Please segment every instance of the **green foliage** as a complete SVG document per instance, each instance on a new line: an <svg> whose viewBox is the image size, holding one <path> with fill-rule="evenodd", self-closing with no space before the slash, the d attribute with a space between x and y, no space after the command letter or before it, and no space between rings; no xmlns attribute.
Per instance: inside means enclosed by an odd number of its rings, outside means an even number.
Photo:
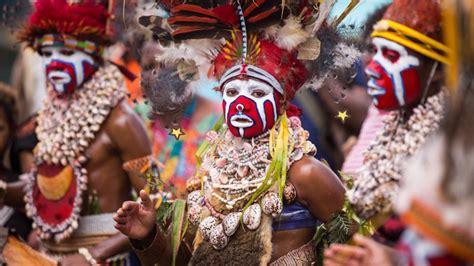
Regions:
<svg viewBox="0 0 474 266"><path fill-rule="evenodd" d="M265 178L262 184L254 193L244 208L243 212L258 198L275 184L277 184L280 199L283 195L283 191L286 181L287 173L288 155L289 151L288 147L289 139L288 120L285 113L278 118L277 122L270 132L269 145L272 160L267 170ZM276 140L275 138L276 128L278 124L280 126Z"/></svg>
<svg viewBox="0 0 474 266"><path fill-rule="evenodd" d="M356 231L361 234L366 236L374 234L374 227L370 221L366 221L358 217L354 211L349 201L346 196L343 208L341 212L333 217L329 222L318 227L314 236L313 240L316 246L316 251L318 260L317 265L323 265L323 254L325 249L334 243L345 243L349 241L352 236ZM339 173L347 188L350 189L353 187L353 177Z"/></svg>
<svg viewBox="0 0 474 266"><path fill-rule="evenodd" d="M100 208L97 191L93 190L92 195L89 195L89 209L88 214L91 215L101 214L102 212L101 208Z"/></svg>
<svg viewBox="0 0 474 266"><path fill-rule="evenodd" d="M187 224L185 224L185 218L186 200L179 199L174 202L172 207L173 211L171 229L171 243L173 251L172 256L172 266L176 265L176 259L177 255L184 232L185 227L187 227Z"/></svg>

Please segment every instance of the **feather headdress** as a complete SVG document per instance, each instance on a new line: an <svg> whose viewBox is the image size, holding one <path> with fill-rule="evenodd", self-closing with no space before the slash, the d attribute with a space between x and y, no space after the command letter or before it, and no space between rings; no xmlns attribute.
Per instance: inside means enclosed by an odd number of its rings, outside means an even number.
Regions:
<svg viewBox="0 0 474 266"><path fill-rule="evenodd" d="M52 43L61 42L77 46L77 48L81 48L87 52L94 53L99 51L101 46L109 44L111 32L108 21L110 17L110 12L113 5L113 1L105 0L83 0L79 1L63 0L38 0L34 2L34 9L27 24L19 33L19 39L36 50L43 42Z"/></svg>
<svg viewBox="0 0 474 266"><path fill-rule="evenodd" d="M306 81L313 80L326 75L328 71L341 72L341 68L351 68L358 57L358 51L353 46L343 43L343 38L331 38L332 43L321 44L319 36L332 26L326 21L335 0L307 0L303 1L289 0L279 1L259 0L183 1L166 1L157 1L157 12L165 10L169 14L160 17L147 14L139 18L140 23L152 31L159 42L161 51L156 57L158 61L168 66L177 66L183 62L193 62L202 72L207 69L208 76L219 81L220 87L229 80L243 75L265 81L284 96L289 102ZM321 56L332 59L331 64L315 69L315 62Z"/></svg>

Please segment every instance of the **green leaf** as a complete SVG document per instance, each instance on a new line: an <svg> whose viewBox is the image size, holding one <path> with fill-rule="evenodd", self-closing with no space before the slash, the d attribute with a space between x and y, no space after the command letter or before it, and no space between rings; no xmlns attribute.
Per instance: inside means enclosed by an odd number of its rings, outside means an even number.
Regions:
<svg viewBox="0 0 474 266"><path fill-rule="evenodd" d="M180 244L182 239L183 229L183 224L185 219L185 215L186 201L181 199L177 199L173 204L173 214L172 223L171 240L172 250L173 248L172 257L172 266L176 265L176 259Z"/></svg>
<svg viewBox="0 0 474 266"><path fill-rule="evenodd" d="M324 224L321 224L321 225L317 227L315 234L313 237L313 240L316 246L323 242L324 237L327 235L327 230Z"/></svg>

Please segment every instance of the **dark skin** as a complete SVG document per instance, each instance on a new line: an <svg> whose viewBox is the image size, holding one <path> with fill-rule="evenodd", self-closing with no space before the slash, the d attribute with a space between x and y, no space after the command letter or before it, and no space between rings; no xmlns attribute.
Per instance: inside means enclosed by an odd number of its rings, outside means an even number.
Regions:
<svg viewBox="0 0 474 266"><path fill-rule="evenodd" d="M88 190L85 194L82 214L88 214L88 197L96 192L100 209L104 213L112 212L121 207L123 202L131 199L130 192L132 188L138 191L143 188L146 182L136 174L127 173L121 168L124 162L151 154L151 147L148 137L141 121L125 101L121 101L112 111L86 152L89 159L85 166L89 174ZM97 261L102 262L107 258L129 249L128 239L120 233L110 238L89 249L90 252ZM8 187L6 203L13 206L23 206L23 184L19 182ZM70 255L61 260L62 265L90 265L82 255Z"/></svg>
<svg viewBox="0 0 474 266"><path fill-rule="evenodd" d="M314 217L323 222L329 221L335 213L337 213L342 209L345 191L342 184L336 175L327 167L313 157L305 156L299 161L293 164L288 173L288 179L295 187L297 191L297 201L306 206ZM117 223L115 227L134 241L138 246L148 247L154 239L156 230L155 221L155 213L152 202L144 191L141 191L140 196L143 204L127 201L117 212L114 219ZM272 261L305 244L311 240L314 234L314 229L299 229L293 230L273 232L272 238L273 246L273 250ZM158 263L162 265L170 265L171 253L169 237L158 232L158 236L160 239L160 250L154 251L156 261L149 258L144 258L147 262L154 263ZM178 264L183 263L187 263L190 259L191 252L181 252L178 258ZM186 245L191 247L194 236L185 237Z"/></svg>

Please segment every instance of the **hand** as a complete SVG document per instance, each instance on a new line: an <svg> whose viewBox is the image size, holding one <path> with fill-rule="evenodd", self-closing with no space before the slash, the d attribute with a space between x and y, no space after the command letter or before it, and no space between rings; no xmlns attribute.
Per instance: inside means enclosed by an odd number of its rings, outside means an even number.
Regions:
<svg viewBox="0 0 474 266"><path fill-rule="evenodd" d="M64 257L60 260L58 265L63 266L68 266L72 265L77 266L90 266L91 264L87 261L83 255L79 254L73 254L75 255L71 255Z"/></svg>
<svg viewBox="0 0 474 266"><path fill-rule="evenodd" d="M149 196L144 190L141 190L139 194L142 204L130 201L124 202L121 208L117 212L114 216L114 220L116 223L115 228L130 238L138 240L142 240L146 238L154 228L155 224L156 215L154 205Z"/></svg>
<svg viewBox="0 0 474 266"><path fill-rule="evenodd" d="M391 260L390 252L394 252L387 247L361 235L355 235L353 238L355 245L350 245L332 244L324 253L324 265L327 266L365 266L394 265Z"/></svg>

